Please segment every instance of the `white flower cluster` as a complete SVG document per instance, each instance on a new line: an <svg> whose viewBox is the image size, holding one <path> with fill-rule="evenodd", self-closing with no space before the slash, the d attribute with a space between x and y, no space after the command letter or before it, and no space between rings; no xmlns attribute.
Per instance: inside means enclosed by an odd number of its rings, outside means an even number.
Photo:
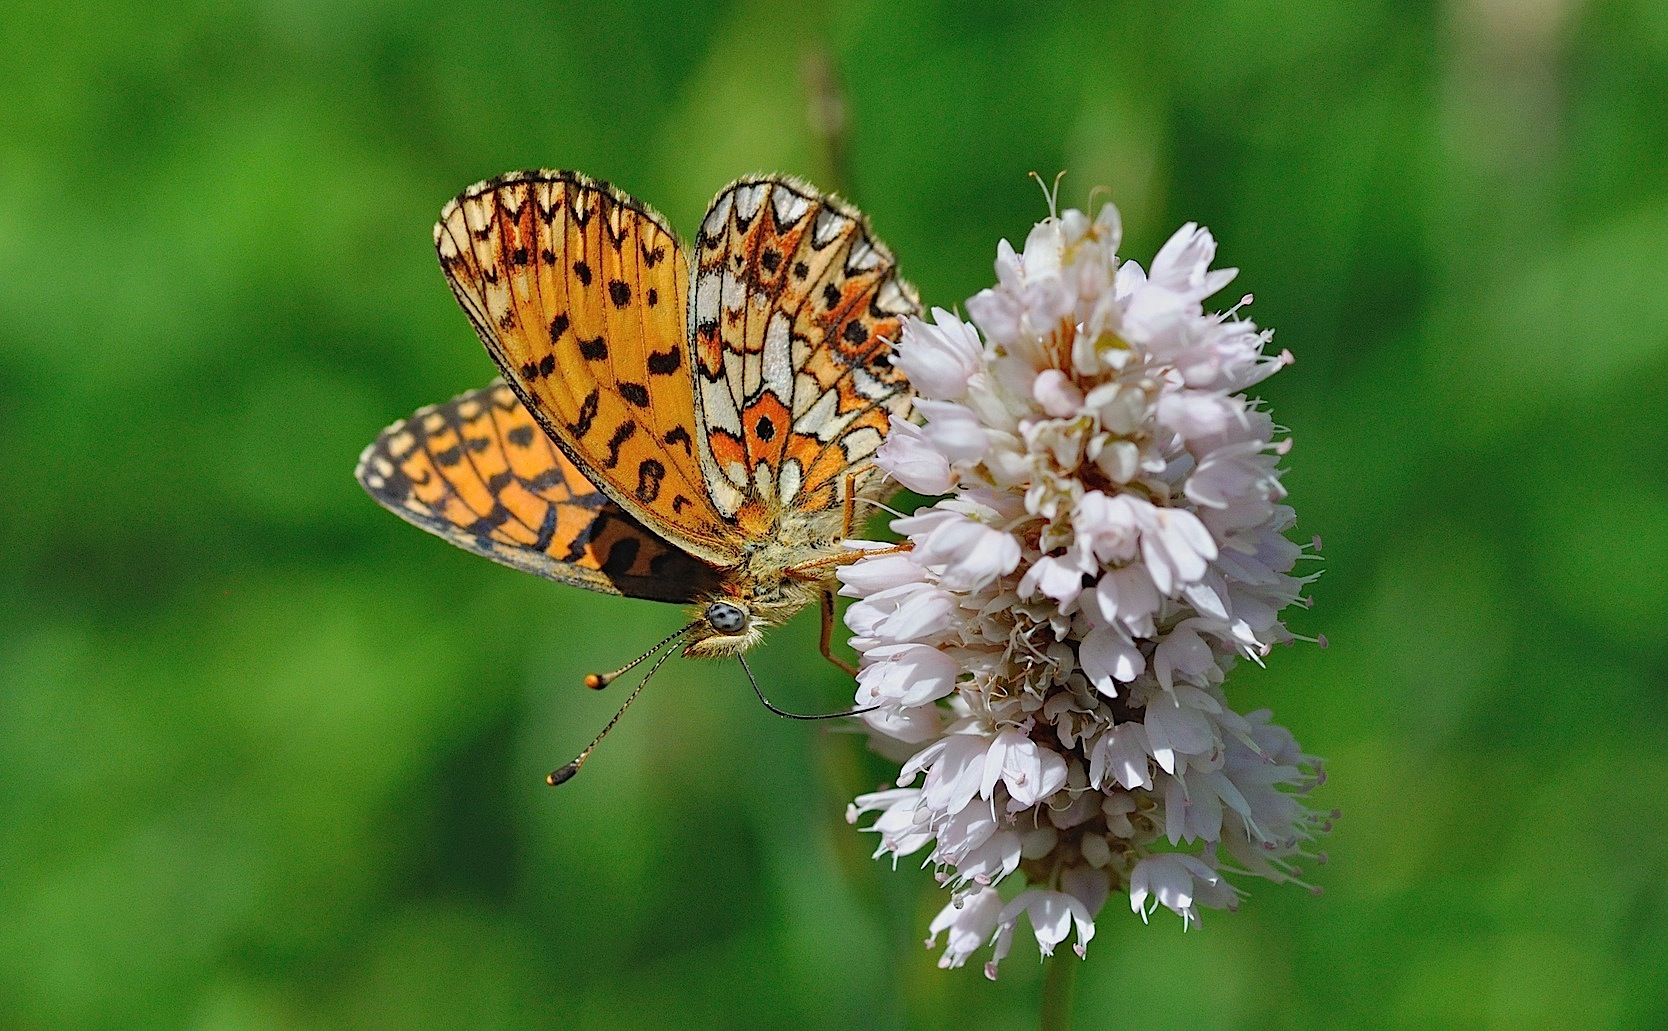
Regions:
<svg viewBox="0 0 1668 1031"><path fill-rule="evenodd" d="M1239 896L1226 871L1287 881L1330 816L1311 812L1300 799L1322 780L1321 765L1264 711L1243 715L1228 707L1222 681L1240 655L1255 660L1292 637L1278 617L1308 581L1290 574L1303 549L1282 536L1295 522L1280 483L1279 457L1289 449L1267 414L1240 393L1291 361L1262 351L1270 336L1234 310L1207 314L1201 302L1233 280L1235 270L1211 270L1215 239L1190 223L1161 248L1149 272L1116 256L1121 224L1110 204L1093 220L1075 209L1037 224L1020 254L1003 240L996 261L998 285L968 300L972 325L943 310L906 323L896 360L915 386L924 425L895 424L876 461L907 488L948 498L891 525L913 543L907 552L864 543L876 552L840 570L854 645L862 657L857 696L878 750L902 761L897 787L856 798L848 819L875 812L880 854L908 855L923 849L953 898L931 925L932 939L948 934L940 966L958 967L986 942L995 945L985 971L992 978L1023 914L1045 956L1074 931L1079 956L1109 893L1123 890L1144 919L1160 904L1192 923L1200 906L1234 909ZM995 885L1019 870L1028 887L1005 901Z"/></svg>

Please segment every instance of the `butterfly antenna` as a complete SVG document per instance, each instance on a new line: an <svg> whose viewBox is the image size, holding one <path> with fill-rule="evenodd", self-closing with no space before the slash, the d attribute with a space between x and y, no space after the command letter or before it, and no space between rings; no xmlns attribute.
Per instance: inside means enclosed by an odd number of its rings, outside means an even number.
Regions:
<svg viewBox="0 0 1668 1031"><path fill-rule="evenodd" d="M585 686L594 690L600 690L606 687L616 679L635 668L675 639L685 636L702 621L696 620L671 634L642 654L617 670L605 674L589 673L584 679Z"/></svg>
<svg viewBox="0 0 1668 1031"><path fill-rule="evenodd" d="M551 772L547 777L547 783L552 786L561 785L575 776L597 746L619 721L626 710L639 695L652 677L676 649L672 647L662 652L620 708L591 743L570 762ZM618 672L630 669L661 648L690 630L687 626L683 631L670 636L645 655Z"/></svg>
<svg viewBox="0 0 1668 1031"><path fill-rule="evenodd" d="M737 657L756 695L760 701L770 712L784 718L805 721L812 721L860 715L878 709L878 705L813 715L799 714L784 710L771 703L765 696L744 657L738 654Z"/></svg>

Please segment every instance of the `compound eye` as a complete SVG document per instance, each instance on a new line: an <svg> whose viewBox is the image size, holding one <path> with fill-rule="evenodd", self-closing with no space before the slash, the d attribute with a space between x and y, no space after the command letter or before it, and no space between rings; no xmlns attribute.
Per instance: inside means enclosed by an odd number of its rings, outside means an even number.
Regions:
<svg viewBox="0 0 1668 1031"><path fill-rule="evenodd" d="M747 623L747 615L744 610L732 604L721 602L713 602L706 610L705 617L714 630L724 634L738 634L745 628Z"/></svg>

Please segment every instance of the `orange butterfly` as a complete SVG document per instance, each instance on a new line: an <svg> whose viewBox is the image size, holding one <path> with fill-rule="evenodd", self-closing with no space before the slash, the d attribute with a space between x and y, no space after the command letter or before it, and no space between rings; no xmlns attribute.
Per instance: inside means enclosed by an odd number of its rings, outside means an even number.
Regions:
<svg viewBox="0 0 1668 1031"><path fill-rule="evenodd" d="M843 547L857 500L879 500L886 488L869 460L895 420L909 418L913 393L890 359L904 317L920 310L916 293L896 272L894 258L855 209L792 178L740 179L717 194L689 251L654 210L611 186L570 171L515 172L475 185L445 206L433 235L453 291L505 378L387 428L362 454L356 476L373 498L413 524L500 563L604 593L698 605L698 617L677 636L687 656L737 655L759 641L760 631L819 599L823 608L822 652L830 657L836 566L854 554Z"/></svg>

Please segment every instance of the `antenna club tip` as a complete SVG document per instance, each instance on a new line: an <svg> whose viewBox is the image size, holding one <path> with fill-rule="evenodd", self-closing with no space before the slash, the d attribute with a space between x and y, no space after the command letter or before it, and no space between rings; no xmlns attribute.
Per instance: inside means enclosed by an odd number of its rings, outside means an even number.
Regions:
<svg viewBox="0 0 1668 1031"><path fill-rule="evenodd" d="M576 775L581 765L576 761L565 765L549 774L546 779L547 784L553 787L558 786L566 782Z"/></svg>
<svg viewBox="0 0 1668 1031"><path fill-rule="evenodd" d="M606 687L612 679L612 675L590 673L585 676L584 683L586 687L595 690L600 690Z"/></svg>

